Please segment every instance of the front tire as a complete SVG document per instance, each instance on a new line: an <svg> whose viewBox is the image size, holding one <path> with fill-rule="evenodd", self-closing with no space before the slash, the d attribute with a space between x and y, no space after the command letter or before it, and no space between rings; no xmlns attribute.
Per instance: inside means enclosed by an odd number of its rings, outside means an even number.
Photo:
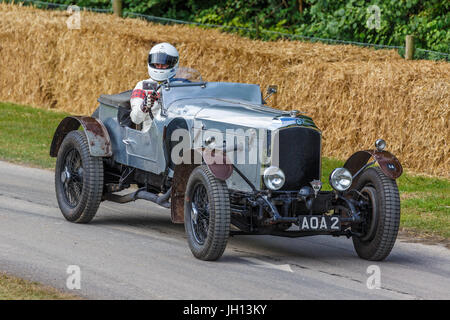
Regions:
<svg viewBox="0 0 450 320"><path fill-rule="evenodd" d="M202 260L216 260L221 257L225 249L229 235L230 225L230 204L228 188L225 182L215 178L206 166L203 165L195 168L191 174L187 184L185 199L184 214L185 228L190 249L195 257Z"/></svg>
<svg viewBox="0 0 450 320"><path fill-rule="evenodd" d="M368 223L362 228L355 230L363 233L361 237L352 236L355 250L360 258L373 261L380 261L385 259L390 253L395 243L399 229L400 219L400 200L399 193L396 181L386 176L379 167L371 167L364 171L356 182L356 188L370 203L365 213L365 218Z"/></svg>
<svg viewBox="0 0 450 320"><path fill-rule="evenodd" d="M57 200L61 211L64 217L69 221L77 223L88 223L93 219L98 209L101 200L103 189L103 162L101 157L94 157L90 155L88 142L84 131L71 131L64 139L58 152L55 171L55 187Z"/></svg>

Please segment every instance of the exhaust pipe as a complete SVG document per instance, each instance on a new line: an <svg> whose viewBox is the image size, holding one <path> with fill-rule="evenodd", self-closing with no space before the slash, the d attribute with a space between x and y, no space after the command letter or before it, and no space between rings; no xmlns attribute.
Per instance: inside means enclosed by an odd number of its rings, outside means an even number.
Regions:
<svg viewBox="0 0 450 320"><path fill-rule="evenodd" d="M137 199L141 199L153 202L157 204L166 208L170 208L171 206L170 202L168 202L171 192L172 188L169 188L167 192L159 197L158 195L144 190L146 188L141 188L134 192L129 194L123 195L117 195L111 193L104 195L104 199L110 201L122 204L137 200Z"/></svg>

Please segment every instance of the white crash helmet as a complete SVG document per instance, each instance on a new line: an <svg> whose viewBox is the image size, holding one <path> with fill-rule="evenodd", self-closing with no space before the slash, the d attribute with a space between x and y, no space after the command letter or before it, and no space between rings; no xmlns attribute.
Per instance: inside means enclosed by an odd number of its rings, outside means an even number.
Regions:
<svg viewBox="0 0 450 320"><path fill-rule="evenodd" d="M153 80L158 81L164 81L173 77L176 73L178 68L179 62L179 53L175 47L168 43L161 43L152 47L149 53L148 58L148 71L149 75ZM167 68L161 69L156 68L157 64L167 65Z"/></svg>

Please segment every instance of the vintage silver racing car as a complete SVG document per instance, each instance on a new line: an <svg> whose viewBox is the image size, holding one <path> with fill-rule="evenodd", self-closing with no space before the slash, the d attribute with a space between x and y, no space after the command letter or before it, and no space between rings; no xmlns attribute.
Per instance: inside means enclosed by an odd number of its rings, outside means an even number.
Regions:
<svg viewBox="0 0 450 320"><path fill-rule="evenodd" d="M321 133L311 118L296 111L283 111L268 107L258 85L251 84L203 81L194 70L180 68L182 75L162 84L160 102L162 107L148 131L144 132L129 119L131 90L113 95L100 95L98 107L92 116L69 116L62 120L55 132L51 146L50 155L56 157L55 186L59 207L67 220L78 223L87 223L93 219L102 200L123 203L143 199L170 209L172 223L184 223L190 249L195 257L205 260L216 260L222 256L230 235L269 235L291 237L326 235L351 237L357 253L362 259L382 260L388 256L396 240L400 218L400 199L395 179L402 175L402 166L395 156L385 150L385 142L379 138L374 149L356 152L348 159L343 167L334 169L328 178L333 191L323 191L321 179ZM268 96L276 92L275 87L269 87ZM137 186L125 194L122 190Z"/></svg>

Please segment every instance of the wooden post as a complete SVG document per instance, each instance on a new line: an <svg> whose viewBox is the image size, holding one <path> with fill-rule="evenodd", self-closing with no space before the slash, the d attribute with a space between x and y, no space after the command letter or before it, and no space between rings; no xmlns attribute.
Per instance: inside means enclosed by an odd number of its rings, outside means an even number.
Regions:
<svg viewBox="0 0 450 320"><path fill-rule="evenodd" d="M112 0L112 5L114 14L120 17L122 17L122 0Z"/></svg>
<svg viewBox="0 0 450 320"><path fill-rule="evenodd" d="M414 38L412 35L408 35L406 36L405 47L405 59L409 60L413 60L414 52Z"/></svg>
<svg viewBox="0 0 450 320"><path fill-rule="evenodd" d="M255 25L256 31L255 38L258 39L260 38L259 25L259 21L258 17L255 17Z"/></svg>

